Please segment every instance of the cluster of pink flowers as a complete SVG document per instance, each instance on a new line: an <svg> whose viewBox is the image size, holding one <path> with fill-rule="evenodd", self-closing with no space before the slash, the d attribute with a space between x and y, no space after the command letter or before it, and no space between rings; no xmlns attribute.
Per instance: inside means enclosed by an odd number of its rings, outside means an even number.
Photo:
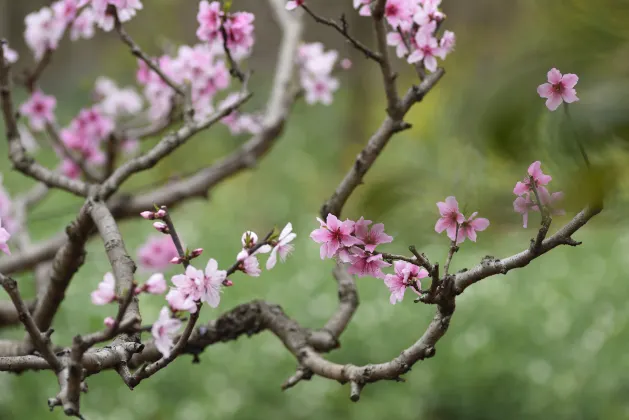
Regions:
<svg viewBox="0 0 629 420"><path fill-rule="evenodd" d="M249 56L255 41L253 20L255 19L254 14L246 12L224 13L221 9L221 4L217 1L210 2L203 0L200 4L197 20L199 24L197 31L197 36L201 41L205 41L212 47L222 50L225 43L235 61ZM223 29L227 36L225 40L223 36Z"/></svg>
<svg viewBox="0 0 629 420"><path fill-rule="evenodd" d="M564 102L569 103L575 102L579 100L574 89L579 79L576 74L567 74L563 75L560 71L553 67L548 73L547 76L548 83L544 83L536 89L541 98L547 98L546 105L549 110L554 111Z"/></svg>
<svg viewBox="0 0 629 420"><path fill-rule="evenodd" d="M66 128L62 129L60 133L61 140L67 149L77 152L82 160L89 164L98 166L104 163L105 159L105 155L101 147L104 142L108 140L115 127L114 120L103 112L98 106L92 106L94 107L82 109ZM62 169L65 175L75 179L80 175L80 169L60 152L57 153L63 157Z"/></svg>
<svg viewBox="0 0 629 420"><path fill-rule="evenodd" d="M297 60L300 66L300 79L301 85L305 92L306 103L313 104L318 102L329 106L333 100L333 93L339 88L339 81L331 75L339 54L335 50L325 51L322 43L311 43L309 44L304 44L299 48Z"/></svg>
<svg viewBox="0 0 629 420"><path fill-rule="evenodd" d="M441 233L445 230L450 240L455 241L457 245L461 243L467 238L476 243L477 236L476 232L485 230L489 225L489 220L485 218L476 218L477 212L472 213L470 217L466 219L464 215L459 210L459 206L455 197L449 195L444 202L438 202L437 205L441 216L436 223L435 230L437 233Z"/></svg>
<svg viewBox="0 0 629 420"><path fill-rule="evenodd" d="M73 41L82 38L91 38L94 34L94 24L106 31L112 30L114 26L114 17L109 11L110 6L115 7L120 21L125 22L133 18L138 10L142 9L142 4L140 0L60 0L55 2L49 7L45 7L26 16L25 21L26 26L25 35L26 43L33 52L36 59L40 59L47 50L55 50L68 27L70 28L70 37Z"/></svg>
<svg viewBox="0 0 629 420"><path fill-rule="evenodd" d="M342 221L332 214L328 214L325 222L317 217L321 227L313 231L310 236L314 241L321 244L320 251L321 258L336 258L341 262L351 264L347 271L360 277L371 276L378 278L384 278L383 268L392 265L383 260L382 254L376 252L376 247L381 244L392 242L393 238L385 233L383 224L376 224L370 227L372 221L366 220L362 217L356 222L349 219Z"/></svg>
<svg viewBox="0 0 629 420"><path fill-rule="evenodd" d="M514 194L518 196L515 200L513 204L515 211L523 216L523 227L526 228L528 223L528 213L532 211L540 211L535 195L534 190L535 189L542 205L554 215L564 215L565 211L556 207L559 202L563 199L563 192L555 192L551 194L545 186L549 184L552 179L552 177L543 173L541 169L541 161L536 161L531 164L528 169L528 176L524 178L522 182L517 182L513 190Z"/></svg>
<svg viewBox="0 0 629 420"><path fill-rule="evenodd" d="M57 102L55 97L47 95L40 91L35 91L26 102L20 106L20 113L28 118L30 127L36 131L43 131L47 123L53 123L55 120L54 112Z"/></svg>

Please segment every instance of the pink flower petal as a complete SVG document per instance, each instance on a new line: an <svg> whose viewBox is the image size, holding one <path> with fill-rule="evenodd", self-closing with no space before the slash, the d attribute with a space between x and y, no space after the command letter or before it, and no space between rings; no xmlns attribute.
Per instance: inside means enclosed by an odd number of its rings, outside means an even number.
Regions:
<svg viewBox="0 0 629 420"><path fill-rule="evenodd" d="M562 79L562 75L560 71L555 68L554 68L549 71L547 75L548 79L548 82L554 85L560 83Z"/></svg>
<svg viewBox="0 0 629 420"><path fill-rule="evenodd" d="M574 87L577 83L579 79L577 75L569 73L564 75L563 76L561 81L564 87L569 89Z"/></svg>

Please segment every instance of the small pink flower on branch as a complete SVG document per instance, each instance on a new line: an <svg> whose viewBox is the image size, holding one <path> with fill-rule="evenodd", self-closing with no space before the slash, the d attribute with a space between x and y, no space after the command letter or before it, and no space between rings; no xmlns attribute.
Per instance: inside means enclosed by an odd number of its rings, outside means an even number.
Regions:
<svg viewBox="0 0 629 420"><path fill-rule="evenodd" d="M249 255L248 250L242 250L236 257L239 264L238 268L246 274L253 277L257 277L261 275L261 270L259 267L259 261L255 255Z"/></svg>
<svg viewBox="0 0 629 420"><path fill-rule="evenodd" d="M476 219L477 212L474 212L468 219L463 221L460 225L458 230L457 241L457 245L463 242L467 238L474 242L476 242L477 235L476 234L477 231L484 231L488 227L490 223L488 219L484 218L480 218Z"/></svg>
<svg viewBox="0 0 629 420"><path fill-rule="evenodd" d="M574 88L579 79L577 75L573 74L568 74L562 75L560 71L554 68L547 73L548 83L541 84L537 89L537 93L543 98L547 98L546 105L549 110L554 111L563 103L561 102L571 103L579 100L576 94L576 90Z"/></svg>
<svg viewBox="0 0 629 420"><path fill-rule="evenodd" d="M163 273L156 273L151 275L145 284L144 287L147 293L159 295L163 294L167 291L168 287L165 279Z"/></svg>
<svg viewBox="0 0 629 420"><path fill-rule="evenodd" d="M102 282L99 283L97 289L91 293L91 299L93 304L98 305L103 305L108 304L116 300L115 285L115 279L112 273L108 272L105 275Z"/></svg>
<svg viewBox="0 0 629 420"><path fill-rule="evenodd" d="M378 278L384 278L384 273L382 272L382 268L391 266L391 264L383 261L383 256L380 254L374 255L363 250L357 247L352 247L349 257L351 264L348 269L348 273L355 274L360 277L370 276Z"/></svg>
<svg viewBox="0 0 629 420"><path fill-rule="evenodd" d="M369 225L372 223L371 220L365 220L362 216L355 224L355 231L354 235L361 240L365 247L365 250L369 252L374 252L377 245L385 243L389 243L393 241L393 237L384 233L384 224L381 223L375 224L369 228Z"/></svg>
<svg viewBox="0 0 629 420"><path fill-rule="evenodd" d="M338 250L344 247L348 247L362 243L359 239L353 236L355 222L348 219L342 222L334 214L328 214L326 222L317 217L320 224L320 228L313 231L310 236L314 241L321 244L320 253L321 259L331 258L336 254Z"/></svg>
<svg viewBox="0 0 629 420"><path fill-rule="evenodd" d="M395 274L387 274L384 279L384 282L391 292L390 301L391 304L395 304L402 301L407 287L411 287L416 294L417 290L421 290L421 286L420 279L424 278L428 276L427 270L414 264L402 261L395 261L394 266Z"/></svg>
<svg viewBox="0 0 629 420"><path fill-rule="evenodd" d="M199 256L203 253L203 248L197 248L190 252L189 258L191 259L195 258Z"/></svg>
<svg viewBox="0 0 629 420"><path fill-rule="evenodd" d="M157 217L155 217L155 213L151 211L144 211L139 214L145 219L148 220L153 220Z"/></svg>
<svg viewBox="0 0 629 420"><path fill-rule="evenodd" d="M172 259L178 256L177 250L170 235L154 235L149 237L145 244L140 247L138 251L138 261L141 267L148 270L153 270L160 271L168 268Z"/></svg>
<svg viewBox="0 0 629 420"><path fill-rule="evenodd" d="M169 357L174 344L173 340L175 336L182 324L181 320L175 318L171 318L167 307L163 307L160 312L159 318L153 325L151 331L154 341L156 347L163 357Z"/></svg>
<svg viewBox="0 0 629 420"><path fill-rule="evenodd" d="M55 121L54 110L56 106L56 97L44 95L41 91L36 91L31 96L20 108L20 112L25 116L29 118L29 122L32 129L38 131L42 131L45 127L47 123L51 123Z"/></svg>
<svg viewBox="0 0 629 420"><path fill-rule="evenodd" d="M541 161L535 161L529 166L528 171L529 176L524 178L522 182L517 182L514 188L513 192L517 195L521 195L533 191L533 184L538 191L547 190L543 186L547 185L552 179L551 175L546 175L542 172L541 167Z"/></svg>
<svg viewBox="0 0 629 420"><path fill-rule="evenodd" d="M528 213L536 210L537 206L535 204L531 199L531 193L526 193L521 196L517 197L513 204L514 210L515 212L520 213L523 217L523 227L527 229L528 219Z"/></svg>
<svg viewBox="0 0 629 420"><path fill-rule="evenodd" d="M277 254L279 254L281 261L284 262L289 254L294 250L294 246L290 244L296 236L296 234L292 232L292 224L289 222L281 232L278 239L274 244L269 257L267 261L266 266L267 270L271 269L276 265L277 259Z"/></svg>
<svg viewBox="0 0 629 420"><path fill-rule="evenodd" d="M440 233L446 230L448 236L451 240L455 240L457 226L464 222L465 218L459 210L458 203L455 197L450 196L446 198L445 202L438 202L437 205L441 216L438 220L435 226L435 232Z"/></svg>

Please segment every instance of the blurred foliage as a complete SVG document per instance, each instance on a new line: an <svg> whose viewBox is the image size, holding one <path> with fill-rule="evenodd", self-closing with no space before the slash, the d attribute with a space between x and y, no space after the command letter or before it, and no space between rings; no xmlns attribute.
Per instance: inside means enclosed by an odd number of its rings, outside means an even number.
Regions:
<svg viewBox="0 0 629 420"><path fill-rule="evenodd" d="M302 418L403 419L629 419L629 355L629 306L625 295L629 237L624 209L629 202L629 25L629 3L625 0L446 1L447 27L458 34L457 50L445 62L447 76L408 117L414 128L395 137L348 204L344 215L382 221L396 240L387 250L400 253L413 243L433 260L443 260L447 251L446 238L435 234L436 201L455 194L467 214L477 210L493 223L474 246L466 243L453 262L454 269L473 266L485 255L505 256L525 249L539 219L533 218L528 232L521 229L521 217L512 211L513 186L533 160L542 160L544 171L553 176L552 191L565 190L568 215L553 222L558 227L593 196L605 195L606 211L576 236L582 247L558 249L521 270L480 282L460 297L450 330L437 349L437 357L416 365L405 384L380 383L367 386L359 404L349 402L347 387L317 377L282 394L280 384L295 371L295 361L276 338L267 333L208 348L197 366L186 356L130 393L113 371L89 378L90 392L82 397L83 412L89 420ZM292 220L298 235L295 254L259 279L234 277L235 286L224 292L221 311L260 296L278 304L305 326L320 327L336 307L336 292L329 261L320 262L317 247L309 238L320 204L327 198L384 114L380 80L369 62L356 59L354 69L343 77L355 90L340 92L332 108L297 105L281 142L254 170L237 176L213 190L208 201L193 201L175 210L173 216L186 243L227 264L235 258L243 230L263 232ZM333 361L360 364L389 360L417 339L431 318L434 309L410 302L392 306L381 280L360 279L361 306L342 340L342 349L329 355ZM57 116L63 125L89 97L89 87L100 72L131 84L135 62L114 40L102 43L98 56L83 68L66 68L62 59L54 63L60 81L45 80L52 92L64 97ZM87 262L70 287L54 325L56 343L68 345L73 334L98 329L113 309L91 306L89 295L109 267L99 239L89 244ZM223 127L198 136L150 172L134 177L125 188L132 193L158 182L209 165L247 139L230 137ZM45 400L58 391L54 374L44 373L0 374L0 415L1 419L66 418L60 411L48 415ZM159 8L146 7L132 27L139 43L156 52L169 39L192 40L193 9L181 8L177 2L162 0ZM535 91L551 67L579 74L579 102L570 106L571 119L561 110L550 114ZM56 192L32 213L31 228L34 240L53 235L73 219L81 200ZM123 221L121 229L132 254L152 232L149 222ZM31 185L0 161L7 188L15 194ZM146 323L156 318L163 301L157 297L142 297L141 306ZM255 105L263 104L267 69L254 74ZM260 46L257 58L274 61L273 42ZM581 141L594 165L586 171L575 139ZM30 275L18 277L26 295L33 295ZM156 22L164 30L157 34L137 29ZM21 338L22 330L2 331L0 338ZM52 168L55 157L41 152L36 156ZM205 308L201 317L207 322L221 312ZM400 74L400 85L413 83L411 71ZM233 8L255 7L254 1L237 0ZM308 40L330 35L317 27ZM138 281L144 281L149 273L138 272ZM151 139L142 146L147 149L159 139Z"/></svg>

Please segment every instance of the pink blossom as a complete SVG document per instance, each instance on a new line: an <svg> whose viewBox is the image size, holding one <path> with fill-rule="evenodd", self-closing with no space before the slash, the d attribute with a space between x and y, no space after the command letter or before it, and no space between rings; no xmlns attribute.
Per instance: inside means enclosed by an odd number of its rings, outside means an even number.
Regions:
<svg viewBox="0 0 629 420"><path fill-rule="evenodd" d="M136 114L142 110L143 106L143 101L139 94L132 87L119 88L114 82L107 78L101 77L96 82L96 87L95 91L99 94L100 100L97 106L102 113L110 117L128 116ZM103 128L101 132L111 131L108 126ZM105 119L102 123L108 123Z"/></svg>
<svg viewBox="0 0 629 420"><path fill-rule="evenodd" d="M137 11L142 9L143 6L140 0L92 0L92 7L94 11L97 25L102 29L107 32L112 30L114 26L114 20L112 15L107 10L110 4L116 7L118 16L121 22L125 22L130 20L136 15Z"/></svg>
<svg viewBox="0 0 629 420"><path fill-rule="evenodd" d="M339 84L337 79L329 77L322 77L314 79L306 77L302 79L302 85L306 93L306 102L309 104L321 103L325 105L329 105L333 102L333 98L332 94L339 88Z"/></svg>
<svg viewBox="0 0 629 420"><path fill-rule="evenodd" d="M18 53L5 44L1 44L0 47L3 51L5 61L10 64L11 64L15 63L18 59L19 57Z"/></svg>
<svg viewBox="0 0 629 420"><path fill-rule="evenodd" d="M267 261L266 267L268 271L276 265L277 259L278 252L283 263L287 256L294 250L294 246L289 243L293 241L297 234L292 233L292 224L288 223L281 232L276 243L274 243L271 253Z"/></svg>
<svg viewBox="0 0 629 420"><path fill-rule="evenodd" d="M51 123L55 121L54 110L56 106L56 98L53 96L48 96L39 91L35 91L26 102L21 105L20 110L21 113L29 118L29 122L32 129L38 131L42 131L45 127L46 123Z"/></svg>
<svg viewBox="0 0 629 420"><path fill-rule="evenodd" d="M169 357L174 346L174 338L177 332L180 328L182 324L181 320L175 318L171 318L167 307L163 307L160 312L159 318L152 326L151 331L154 341L155 346L162 355L165 358Z"/></svg>
<svg viewBox="0 0 629 420"><path fill-rule="evenodd" d="M439 46L443 51L445 56L453 51L456 43L456 39L455 35L452 31L446 30L440 40Z"/></svg>
<svg viewBox="0 0 629 420"><path fill-rule="evenodd" d="M169 266L169 261L174 257L178 256L178 253L170 235L160 235L158 236L152 236L148 238L144 245L141 246L138 251L138 260L141 267L148 270L161 271L167 269Z"/></svg>
<svg viewBox="0 0 629 420"><path fill-rule="evenodd" d="M2 228L2 221L0 218L0 251L1 251L8 255L12 255L11 254L10 250L6 242L10 239L11 235L3 226Z"/></svg>
<svg viewBox="0 0 629 420"><path fill-rule="evenodd" d="M146 291L151 294L161 295L167 291L168 287L165 279L163 273L156 273L151 275L145 284Z"/></svg>
<svg viewBox="0 0 629 420"><path fill-rule="evenodd" d="M197 309L197 305L195 301L188 296L185 296L179 289L175 288L171 288L167 294L165 298L168 303L170 307L173 311L187 311L191 313L196 313Z"/></svg>
<svg viewBox="0 0 629 420"><path fill-rule="evenodd" d="M384 14L387 21L393 28L403 25L410 26L409 24L412 18L414 8L412 2L414 0L387 0L385 5Z"/></svg>
<svg viewBox="0 0 629 420"><path fill-rule="evenodd" d="M390 46L396 47L396 53L397 57L401 58L409 54L409 51L404 41L402 34L396 32L392 32L387 34L387 44Z"/></svg>
<svg viewBox="0 0 629 420"><path fill-rule="evenodd" d="M348 219L342 222L334 215L329 213L325 222L317 217L320 224L320 228L313 231L310 236L314 241L321 244L320 253L321 259L332 258L340 248L360 244L361 242L358 238L351 236L354 231L355 222Z"/></svg>
<svg viewBox="0 0 629 420"><path fill-rule="evenodd" d="M457 238L457 244L462 243L467 236L471 241L476 242L477 235L476 234L477 231L484 231L489 225L489 220L485 218L480 218L476 219L477 212L474 212L469 218L461 223L459 227Z"/></svg>
<svg viewBox="0 0 629 420"><path fill-rule="evenodd" d="M112 302L116 299L115 286L115 279L112 273L109 272L105 274L102 282L99 283L97 289L91 293L91 299L93 304L98 305L104 305Z"/></svg>
<svg viewBox="0 0 629 420"><path fill-rule="evenodd" d="M393 241L393 237L384 233L384 224L381 223L375 224L369 228L369 226L372 222L361 217L355 224L355 236L362 241L365 246L365 250L373 253L377 245L385 243L389 243Z"/></svg>
<svg viewBox="0 0 629 420"><path fill-rule="evenodd" d="M301 84L306 94L306 103L313 104L319 102L328 105L332 103L333 99L332 94L339 88L339 83L337 79L332 77L331 74L338 56L337 52L332 50L325 52L321 43L303 44L298 51L298 61L300 65L301 72L300 77Z"/></svg>
<svg viewBox="0 0 629 420"><path fill-rule="evenodd" d="M358 275L359 277L370 276L378 278L384 278L384 273L382 272L382 268L391 266L391 264L384 261L382 254L373 255L357 247L352 247L351 250L352 254L349 256L351 263L350 267L348 269L348 273Z"/></svg>
<svg viewBox="0 0 629 420"><path fill-rule="evenodd" d="M305 0L291 0L286 3L286 10L293 10L300 6L302 6L305 2Z"/></svg>
<svg viewBox="0 0 629 420"><path fill-rule="evenodd" d="M184 274L179 274L172 277L171 281L175 285L177 290L183 299L183 303L176 308L171 302L171 307L178 309L182 307L190 308L190 312L196 312L196 303L193 310L191 307L190 302L196 302L200 301L204 290L204 274L202 270L197 269L193 266L189 264Z"/></svg>
<svg viewBox="0 0 629 420"><path fill-rule="evenodd" d="M421 284L419 280L428 276L427 270L411 263L400 261L395 261L394 266L395 274L387 274L384 279L384 282L391 292L390 301L391 304L395 304L402 301L407 287L412 287L421 290Z"/></svg>
<svg viewBox="0 0 629 420"><path fill-rule="evenodd" d="M207 264L204 273L204 278L201 287L201 300L215 309L220 304L220 290L223 283L226 279L226 271L222 270L218 270L218 264L216 260L210 259Z"/></svg>
<svg viewBox="0 0 629 420"><path fill-rule="evenodd" d="M359 10L359 15L364 16L371 16L371 4L372 0L353 0L353 6L354 8Z"/></svg>
<svg viewBox="0 0 629 420"><path fill-rule="evenodd" d="M247 231L242 235L241 239L242 247L246 249L251 248L256 245L258 241L258 237L256 233L252 231Z"/></svg>
<svg viewBox="0 0 629 420"><path fill-rule="evenodd" d="M34 55L37 60L41 59L46 50L54 50L56 49L65 29L65 23L63 19L58 19L50 8L45 7L26 16L25 21L26 26L25 35L25 41L29 48L33 51Z"/></svg>
<svg viewBox="0 0 629 420"><path fill-rule="evenodd" d="M537 88L537 92L541 98L547 98L546 105L549 110L554 111L560 106L562 102L571 103L579 100L577 96L574 87L577 83L579 79L577 75L573 74L566 74L562 76L561 72L555 68L553 68L548 73L548 82L541 85Z"/></svg>
<svg viewBox="0 0 629 420"><path fill-rule="evenodd" d="M418 31L415 38L415 46L416 48L407 59L410 64L423 61L425 68L431 72L437 71L437 57L444 59L445 57L445 53L443 49L439 47L437 40L433 37L427 35L421 31Z"/></svg>
<svg viewBox="0 0 629 420"><path fill-rule="evenodd" d="M140 213L141 217L142 217L147 220L154 220L156 217L154 212L150 211L144 211Z"/></svg>
<svg viewBox="0 0 629 420"><path fill-rule="evenodd" d="M195 258L199 256L203 253L203 248L198 248L191 251L189 258L190 256L191 260L193 258Z"/></svg>
<svg viewBox="0 0 629 420"><path fill-rule="evenodd" d="M76 16L78 9L78 0L61 0L52 4L52 8L55 14L55 18L62 20L66 24L70 23Z"/></svg>
<svg viewBox="0 0 629 420"><path fill-rule="evenodd" d="M249 255L248 250L242 250L236 257L239 263L239 269L249 276L256 277L260 276L261 270L259 267L259 261L255 255Z"/></svg>
<svg viewBox="0 0 629 420"><path fill-rule="evenodd" d="M431 22L440 22L445 18L445 14L438 10L441 0L424 0L422 5L416 9L414 14L413 19L418 25L422 26L427 24Z"/></svg>
<svg viewBox="0 0 629 420"><path fill-rule="evenodd" d="M537 206L536 207L535 203L531 200L530 193L526 193L521 196L517 197L513 204L514 210L518 213L522 214L523 218L523 227L527 229L528 219L528 213L535 210Z"/></svg>
<svg viewBox="0 0 629 420"><path fill-rule="evenodd" d="M203 41L212 41L218 34L221 24L221 17L222 13L221 9L221 5L217 0L210 3L206 0L204 0L199 3L199 10L197 16L197 20L200 25L196 33L198 38Z"/></svg>
<svg viewBox="0 0 629 420"><path fill-rule="evenodd" d="M106 317L103 322L103 323L107 328L111 328L114 326L115 322L114 318L110 317Z"/></svg>
<svg viewBox="0 0 629 420"><path fill-rule="evenodd" d="M94 26L96 22L96 17L93 9L87 8L86 7L72 23L71 28L70 34L70 38L73 42L81 38L86 39L91 39L94 35L95 31Z"/></svg>
<svg viewBox="0 0 629 420"><path fill-rule="evenodd" d="M343 70L350 70L353 64L351 60L347 58L345 58L341 60L340 65Z"/></svg>
<svg viewBox="0 0 629 420"><path fill-rule="evenodd" d="M528 171L529 177L525 177L522 182L517 182L514 188L513 192L517 195L521 195L525 193L533 190L531 182L531 176L533 179L534 185L538 192L542 190L546 190L543 186L547 185L552 179L552 177L543 173L541 169L541 161L535 161L529 166Z"/></svg>
<svg viewBox="0 0 629 420"><path fill-rule="evenodd" d="M446 198L445 202L438 202L437 205L441 216L438 220L435 226L435 230L438 234L445 230L447 231L447 235L451 240L455 240L457 226L465 221L463 214L459 210L457 200L452 195Z"/></svg>
<svg viewBox="0 0 629 420"><path fill-rule="evenodd" d="M564 196L563 192L556 192L551 194L545 189L538 191L540 199L542 205L551 212L552 215L556 215L560 216L565 214L565 210L557 208L558 203L563 200ZM538 206L535 206L535 210L539 211Z"/></svg>

